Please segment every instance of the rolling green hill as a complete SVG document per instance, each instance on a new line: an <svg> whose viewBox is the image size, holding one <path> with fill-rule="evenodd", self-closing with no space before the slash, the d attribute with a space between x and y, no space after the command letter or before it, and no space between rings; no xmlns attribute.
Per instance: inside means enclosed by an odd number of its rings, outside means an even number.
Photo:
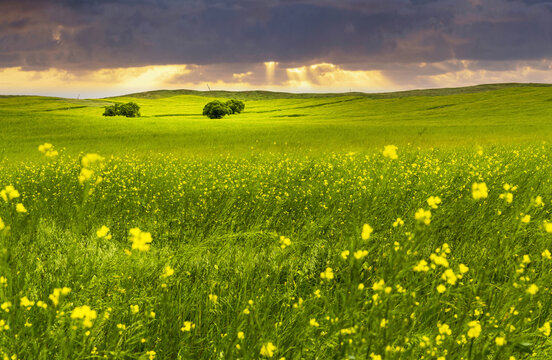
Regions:
<svg viewBox="0 0 552 360"><path fill-rule="evenodd" d="M80 100L31 96L0 97L0 149L8 159L37 158L36 145L48 141L72 155L88 151L100 151L105 154L128 154L168 153L202 156L264 152L297 152L313 154L332 151L362 151L392 143L399 146L434 147L467 146L548 141L552 139L552 87L541 84L495 84L463 88L422 90L382 94L293 94L262 92L236 92L158 91L97 100ZM245 113L218 120L210 120L200 115L205 104L212 99L208 95L224 98L240 98L246 101ZM103 106L113 102L135 101L141 106L142 118L103 118Z"/></svg>

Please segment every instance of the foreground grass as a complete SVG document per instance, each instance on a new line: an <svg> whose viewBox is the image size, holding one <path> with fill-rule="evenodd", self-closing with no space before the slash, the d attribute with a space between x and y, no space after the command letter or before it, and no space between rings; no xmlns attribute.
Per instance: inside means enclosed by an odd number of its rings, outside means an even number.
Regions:
<svg viewBox="0 0 552 360"><path fill-rule="evenodd" d="M486 148L480 153L470 150L420 150L400 147L397 160L384 157L380 151L364 153L331 153L314 157L278 155L242 158L188 159L166 156L149 162L129 157L81 160L61 155L38 163L6 164L0 170L0 186L14 185L20 196L0 200L0 216L6 226L0 233L0 354L26 359L166 359L255 358L400 359L519 359L530 357L545 359L550 357L551 234L547 233L552 201L550 145ZM473 183L486 183L488 195L483 190L472 192Z"/></svg>

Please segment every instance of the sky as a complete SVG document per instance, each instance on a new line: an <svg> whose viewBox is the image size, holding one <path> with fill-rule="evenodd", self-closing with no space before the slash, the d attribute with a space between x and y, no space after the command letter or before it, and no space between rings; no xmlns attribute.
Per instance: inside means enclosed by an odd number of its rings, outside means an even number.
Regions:
<svg viewBox="0 0 552 360"><path fill-rule="evenodd" d="M353 91L376 92L421 88L452 87L501 82L552 82L552 0L0 0L0 94L32 94L69 97L102 97L156 89L241 90L255 89L297 92L342 92Z"/></svg>

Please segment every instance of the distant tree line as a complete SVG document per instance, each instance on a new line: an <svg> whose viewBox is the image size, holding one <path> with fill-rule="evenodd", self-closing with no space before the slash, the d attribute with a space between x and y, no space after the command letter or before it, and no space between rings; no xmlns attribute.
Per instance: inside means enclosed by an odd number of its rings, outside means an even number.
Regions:
<svg viewBox="0 0 552 360"><path fill-rule="evenodd" d="M219 119L227 115L236 114L240 113L244 110L245 106L244 102L239 100L231 99L224 103L217 100L210 102L206 104L203 110L203 115L208 117L211 119Z"/></svg>
<svg viewBox="0 0 552 360"><path fill-rule="evenodd" d="M113 105L109 106L105 106L105 110L102 116L117 116L136 117L140 117L140 106L133 102L129 102L124 104L117 103Z"/></svg>

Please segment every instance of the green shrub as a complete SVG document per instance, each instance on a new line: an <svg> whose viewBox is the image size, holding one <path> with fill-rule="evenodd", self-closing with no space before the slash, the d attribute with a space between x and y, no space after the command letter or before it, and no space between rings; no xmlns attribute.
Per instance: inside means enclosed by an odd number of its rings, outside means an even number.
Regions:
<svg viewBox="0 0 552 360"><path fill-rule="evenodd" d="M225 116L225 115L232 114L232 111L228 106L221 102L217 100L210 102L204 106L203 113L203 115L208 117L211 119L219 119Z"/></svg>
<svg viewBox="0 0 552 360"><path fill-rule="evenodd" d="M116 116L137 117L141 117L139 105L133 102L129 102L125 104L115 104L110 106L106 106L104 111L103 116Z"/></svg>
<svg viewBox="0 0 552 360"><path fill-rule="evenodd" d="M225 104L228 108L229 107L233 114L240 113L244 110L245 106L244 102L234 99L230 99L232 100L228 100Z"/></svg>

